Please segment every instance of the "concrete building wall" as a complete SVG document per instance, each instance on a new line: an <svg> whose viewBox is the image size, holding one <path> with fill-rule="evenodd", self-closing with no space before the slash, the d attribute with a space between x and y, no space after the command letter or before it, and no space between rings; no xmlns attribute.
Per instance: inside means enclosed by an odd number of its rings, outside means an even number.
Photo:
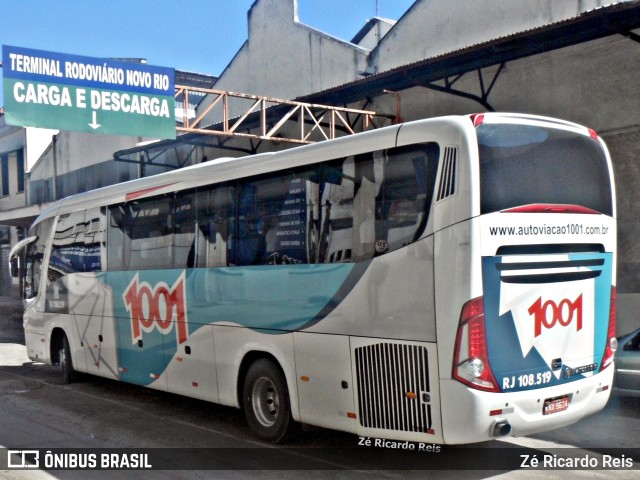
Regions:
<svg viewBox="0 0 640 480"><path fill-rule="evenodd" d="M640 97L636 90L637 65L640 61L640 44L620 35L557 50L507 63L498 77L487 101L496 111L512 111L560 117L589 126L603 133L640 126ZM483 111L484 107L476 101L419 87L401 92L402 116L407 120L443 115L472 113ZM478 72L468 73L454 84L454 89L477 95L481 94ZM390 98L378 97L375 105L379 111L390 111ZM497 66L482 70L485 86L489 84L498 70Z"/></svg>
<svg viewBox="0 0 640 480"><path fill-rule="evenodd" d="M6 125L4 116L0 115L0 155L10 154L9 169L9 195L0 197L0 212L16 209L28 205L28 195L29 185L26 174L29 169L43 153L47 149L53 134L57 133L57 130L26 128ZM25 177L22 191L19 190L18 171L17 161L19 156L23 161Z"/></svg>
<svg viewBox="0 0 640 480"><path fill-rule="evenodd" d="M140 140L140 137L107 135L99 135L81 132L63 132L57 136L56 143L58 150L58 174L64 174L85 167L89 165L113 160L113 153L119 150L135 147Z"/></svg>
<svg viewBox="0 0 640 480"><path fill-rule="evenodd" d="M5 124L4 116L0 114L0 153L11 151L24 147L26 143L26 134L24 129Z"/></svg>
<svg viewBox="0 0 640 480"><path fill-rule="evenodd" d="M351 41L353 43L369 50L376 48L381 39L389 32L396 22L393 20L381 18L375 18L369 20L365 26Z"/></svg>
<svg viewBox="0 0 640 480"><path fill-rule="evenodd" d="M132 148L140 141L140 137L101 135L79 132L60 132L53 140L29 173L29 203L34 204L52 201L76 193L136 178L138 169L135 165L113 161L113 153L117 151Z"/></svg>
<svg viewBox="0 0 640 480"><path fill-rule="evenodd" d="M216 89L287 99L291 99L352 81L365 71L367 64L366 60L369 50L338 39L300 23L297 14L297 0L256 0L248 14L248 39L220 76L216 84ZM200 108L206 107L210 103L205 100Z"/></svg>
<svg viewBox="0 0 640 480"><path fill-rule="evenodd" d="M4 115L0 114L0 155L8 157L8 181L9 193L0 197L0 212L6 212L26 206L26 193L24 189L29 188L25 182L23 191L19 191L18 182L18 169L17 162L18 158L25 160L29 150L27 139L27 130L22 128L6 125ZM19 233L16 227L5 225L0 225L0 295L18 295L18 281L9 275L8 254L12 245L19 241Z"/></svg>
<svg viewBox="0 0 640 480"><path fill-rule="evenodd" d="M511 34L573 17L582 12L615 2L611 0L473 0L417 0L382 40L369 59L369 64L379 72L383 71L418 60L432 57Z"/></svg>
<svg viewBox="0 0 640 480"><path fill-rule="evenodd" d="M4 125L0 127L0 155L9 156L8 167L8 180L9 192L5 192L5 196L0 196L0 210L8 210L20 207L25 206L25 196L23 192L18 192L17 171L17 165L15 159L15 155L18 150L22 150L24 156L26 141L24 129Z"/></svg>

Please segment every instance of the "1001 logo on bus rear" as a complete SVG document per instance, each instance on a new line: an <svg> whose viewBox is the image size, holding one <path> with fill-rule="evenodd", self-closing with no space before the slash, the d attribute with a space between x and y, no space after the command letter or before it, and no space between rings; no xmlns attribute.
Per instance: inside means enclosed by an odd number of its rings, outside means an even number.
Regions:
<svg viewBox="0 0 640 480"><path fill-rule="evenodd" d="M575 319L576 327L576 332L582 329L583 318L582 295L581 293L573 302L567 299L564 299L558 303L552 300L548 300L543 303L541 296L529 307L528 311L534 318L534 339L543 333L543 328L547 329L551 329L557 324L563 327L568 327Z"/></svg>
<svg viewBox="0 0 640 480"><path fill-rule="evenodd" d="M142 340L142 332L149 333L157 329L164 334L171 332L175 324L177 344L182 344L187 340L188 334L186 297L185 288L185 276L184 271L170 288L165 282L159 282L153 287L147 282L140 282L138 272L129 284L123 295L125 306L130 315L132 336L132 344Z"/></svg>

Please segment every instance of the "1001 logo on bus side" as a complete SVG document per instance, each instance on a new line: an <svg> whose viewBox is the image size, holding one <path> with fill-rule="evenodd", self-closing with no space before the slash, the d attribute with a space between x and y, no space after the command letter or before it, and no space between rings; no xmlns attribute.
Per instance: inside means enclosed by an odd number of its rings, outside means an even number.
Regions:
<svg viewBox="0 0 640 480"><path fill-rule="evenodd" d="M165 282L159 282L153 287L147 282L139 282L139 277L137 272L122 296L131 321L132 341L133 345L142 339L142 332L149 333L157 328L161 333L166 334L172 330L175 324L177 345L184 343L188 338L187 312L185 286L185 276L184 271L170 288Z"/></svg>

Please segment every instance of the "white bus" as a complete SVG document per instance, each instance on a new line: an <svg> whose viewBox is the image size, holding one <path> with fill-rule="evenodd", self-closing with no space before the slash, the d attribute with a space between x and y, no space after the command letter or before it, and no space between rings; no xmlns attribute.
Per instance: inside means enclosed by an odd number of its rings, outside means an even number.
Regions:
<svg viewBox="0 0 640 480"><path fill-rule="evenodd" d="M35 221L29 237L13 249L24 251L26 310L24 320L28 356L34 360L57 365L68 382L80 371L244 409L250 428L262 439L278 443L300 422L385 439L450 444L478 442L506 435L522 435L567 425L603 408L608 399L614 371L616 234L613 174L606 147L594 131L569 122L526 115L491 113L417 121L275 153L214 161L69 197L54 204Z"/></svg>

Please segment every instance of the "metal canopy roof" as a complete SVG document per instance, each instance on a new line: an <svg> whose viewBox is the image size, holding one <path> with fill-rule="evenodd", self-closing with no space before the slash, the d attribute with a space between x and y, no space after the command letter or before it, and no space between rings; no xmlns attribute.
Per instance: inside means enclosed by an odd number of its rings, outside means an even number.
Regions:
<svg viewBox="0 0 640 480"><path fill-rule="evenodd" d="M534 55L606 37L615 34L621 34L640 42L640 35L631 31L640 27L640 1L636 0L602 7L586 12L576 17L503 37L409 64L376 74L363 79L299 98L302 101L336 104L350 104L382 93L384 89L401 90L417 86L425 86L430 83L477 70Z"/></svg>

